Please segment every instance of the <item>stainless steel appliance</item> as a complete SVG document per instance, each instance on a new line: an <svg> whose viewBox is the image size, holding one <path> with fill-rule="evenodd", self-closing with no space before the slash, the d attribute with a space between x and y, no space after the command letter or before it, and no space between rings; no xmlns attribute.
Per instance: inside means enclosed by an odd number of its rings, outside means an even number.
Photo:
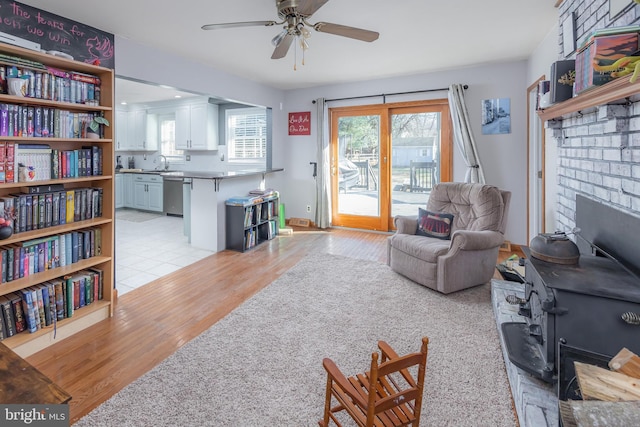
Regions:
<svg viewBox="0 0 640 427"><path fill-rule="evenodd" d="M166 177L165 175L163 183L163 210L166 215L183 216L183 177Z"/></svg>

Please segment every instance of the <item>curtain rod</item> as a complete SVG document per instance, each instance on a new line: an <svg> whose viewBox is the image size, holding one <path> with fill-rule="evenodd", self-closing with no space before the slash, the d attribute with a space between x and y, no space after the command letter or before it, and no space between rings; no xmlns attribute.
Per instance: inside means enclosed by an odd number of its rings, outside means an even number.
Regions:
<svg viewBox="0 0 640 427"><path fill-rule="evenodd" d="M387 102L386 101L386 96L390 96L410 94L430 92L441 91L446 91L450 88L439 88L437 89L431 89L414 91L404 92L391 93L387 94L367 95L361 96L340 98L330 99L325 100L325 102L337 101L346 100L367 98L374 97L383 97L383 103ZM463 89L468 89L469 85L463 85ZM315 104L317 100L313 100L312 103Z"/></svg>

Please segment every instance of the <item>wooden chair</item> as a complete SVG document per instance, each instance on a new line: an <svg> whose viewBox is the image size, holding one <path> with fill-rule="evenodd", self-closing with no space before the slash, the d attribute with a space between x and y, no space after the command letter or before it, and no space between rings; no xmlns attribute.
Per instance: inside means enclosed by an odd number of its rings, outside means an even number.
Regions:
<svg viewBox="0 0 640 427"><path fill-rule="evenodd" d="M378 426L382 427L411 426L415 427L419 425L429 338L423 337L420 352L400 357L385 341L378 341L382 361L378 363L379 354L375 351L372 355L370 371L346 378L331 359L325 358L322 362L327 374L326 397L323 420L319 421L320 427L329 427L330 418L338 427L342 426L335 414L344 410L359 426L366 427ZM408 369L417 367L417 381ZM337 406L331 407L333 397L337 402Z"/></svg>

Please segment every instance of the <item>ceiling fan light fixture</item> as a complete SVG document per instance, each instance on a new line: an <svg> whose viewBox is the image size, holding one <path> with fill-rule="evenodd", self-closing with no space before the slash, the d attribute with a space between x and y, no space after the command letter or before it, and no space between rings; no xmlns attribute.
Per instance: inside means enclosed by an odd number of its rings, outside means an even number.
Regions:
<svg viewBox="0 0 640 427"><path fill-rule="evenodd" d="M203 30L213 30L227 28L255 26L269 26L285 24L282 31L270 41L275 48L271 56L272 60L284 58L292 45L294 49L294 56L299 45L302 51L302 61L304 66L304 53L310 46L306 40L311 36L311 29L320 32L367 42L371 42L377 40L379 36L378 32L333 23L323 22L312 23L307 20L330 0L275 0L276 8L280 22L272 21L258 21L236 22L202 25Z"/></svg>
<svg viewBox="0 0 640 427"><path fill-rule="evenodd" d="M299 38L300 46L304 52L305 51L308 49L309 49L309 45L305 38L303 37L301 37Z"/></svg>
<svg viewBox="0 0 640 427"><path fill-rule="evenodd" d="M307 29L305 25L301 25L299 30L303 38L306 39L310 37L311 35L310 31Z"/></svg>
<svg viewBox="0 0 640 427"><path fill-rule="evenodd" d="M277 48L287 35L288 31L286 27L270 41Z"/></svg>

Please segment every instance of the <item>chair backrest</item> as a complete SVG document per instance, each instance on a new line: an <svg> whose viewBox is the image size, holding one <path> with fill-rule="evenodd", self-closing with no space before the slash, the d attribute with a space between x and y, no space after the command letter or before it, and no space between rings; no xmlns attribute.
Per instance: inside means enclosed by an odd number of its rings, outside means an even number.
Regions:
<svg viewBox="0 0 640 427"><path fill-rule="evenodd" d="M506 209L511 193L503 191L492 185L471 183L456 183L449 182L437 184L431 192L427 205L428 211L449 213L454 215L452 232L461 229L475 231L490 230L504 233L506 225Z"/></svg>
<svg viewBox="0 0 640 427"><path fill-rule="evenodd" d="M420 418L425 373L428 349L428 337L423 337L420 352L399 356L385 341L379 341L378 345L382 356L381 361L378 365L378 354L373 352L369 380L369 390L378 390L378 393L369 393L369 401L367 419L372 420L373 416L389 410L395 407L397 416L415 420L414 425L418 425ZM417 368L417 378L413 377L408 369Z"/></svg>

